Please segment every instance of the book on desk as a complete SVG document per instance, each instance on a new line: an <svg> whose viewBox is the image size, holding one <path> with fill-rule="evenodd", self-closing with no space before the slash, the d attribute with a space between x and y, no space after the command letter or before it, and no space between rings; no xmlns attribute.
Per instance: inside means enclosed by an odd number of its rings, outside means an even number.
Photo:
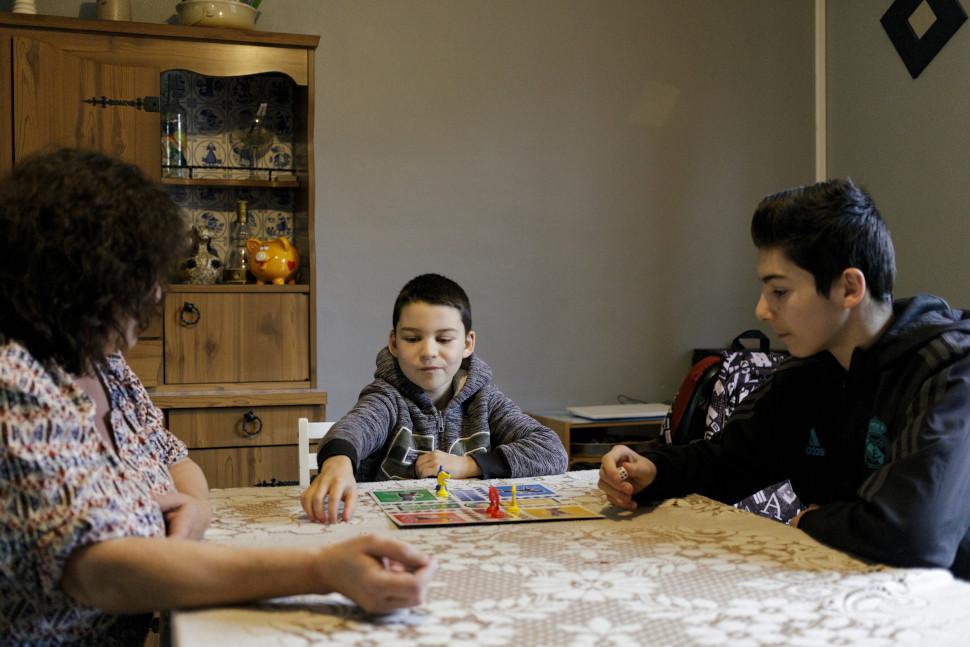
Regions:
<svg viewBox="0 0 970 647"><path fill-rule="evenodd" d="M579 406L566 407L569 413L576 416L592 420L628 420L632 419L661 420L665 417L670 409L670 405L662 403L631 403L627 404L618 404Z"/></svg>

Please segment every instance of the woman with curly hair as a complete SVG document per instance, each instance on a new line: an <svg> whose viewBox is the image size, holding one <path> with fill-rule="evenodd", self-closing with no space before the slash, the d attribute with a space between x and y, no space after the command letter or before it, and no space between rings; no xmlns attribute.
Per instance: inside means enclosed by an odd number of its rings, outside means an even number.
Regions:
<svg viewBox="0 0 970 647"><path fill-rule="evenodd" d="M341 591L369 611L380 612L421 602L435 562L400 541L366 536L320 549L232 549L199 542L209 522L206 479L181 442L164 428L162 416L122 356L159 310L161 295L185 240L182 217L163 189L147 179L135 166L98 153L64 149L23 159L0 183L0 239L6 241L0 264L0 644L141 644L152 610L243 601L291 594Z"/></svg>

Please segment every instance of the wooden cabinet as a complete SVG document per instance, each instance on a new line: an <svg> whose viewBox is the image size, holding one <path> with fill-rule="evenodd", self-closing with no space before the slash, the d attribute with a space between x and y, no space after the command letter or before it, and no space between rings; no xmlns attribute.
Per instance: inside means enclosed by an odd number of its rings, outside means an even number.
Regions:
<svg viewBox="0 0 970 647"><path fill-rule="evenodd" d="M0 148L0 173L27 155L55 144L100 150L135 163L166 187L190 224L207 237L225 261L237 200L248 200L250 235L266 239L285 234L300 252L300 268L292 285L217 284L168 286L163 317L128 354L129 361L166 414L171 430L186 441L214 487L242 486L261 481L296 481L297 418L325 419L326 394L316 391L314 255L313 59L318 37L312 36L1 13L0 22ZM162 112L174 99L187 122L184 166L174 173L162 164ZM268 136L261 149L238 137L249 129L261 104ZM256 419L262 428L253 434Z"/></svg>
<svg viewBox="0 0 970 647"><path fill-rule="evenodd" d="M325 417L326 393L301 390L266 391L233 394L199 391L182 394L155 394L156 403L165 410L169 429L185 442L192 458L202 467L212 487L233 487L243 484L251 485L290 482L298 469L298 452L296 442L296 422L301 416L320 421Z"/></svg>

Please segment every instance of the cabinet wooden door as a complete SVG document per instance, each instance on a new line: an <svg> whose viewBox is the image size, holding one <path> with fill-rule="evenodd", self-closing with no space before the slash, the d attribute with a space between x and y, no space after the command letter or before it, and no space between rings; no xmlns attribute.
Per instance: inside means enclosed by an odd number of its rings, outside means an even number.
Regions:
<svg viewBox="0 0 970 647"><path fill-rule="evenodd" d="M87 148L118 156L139 166L153 179L160 176L160 127L158 111L147 112L136 104L146 97L157 98L159 93L159 68L132 65L113 49L111 39L83 34L37 32L34 36L13 36L12 41L12 72L14 160L52 145ZM136 105L101 105L104 100L131 101Z"/></svg>
<svg viewBox="0 0 970 647"><path fill-rule="evenodd" d="M298 479L298 456L296 446L272 446L245 448L229 448L189 450L189 457L199 465L207 477L208 485L213 488L248 487L263 483L269 483L274 480L295 483Z"/></svg>
<svg viewBox="0 0 970 647"><path fill-rule="evenodd" d="M184 384L262 382L306 382L310 381L308 340L309 300L307 293L170 293L165 300L165 383L171 385Z"/></svg>

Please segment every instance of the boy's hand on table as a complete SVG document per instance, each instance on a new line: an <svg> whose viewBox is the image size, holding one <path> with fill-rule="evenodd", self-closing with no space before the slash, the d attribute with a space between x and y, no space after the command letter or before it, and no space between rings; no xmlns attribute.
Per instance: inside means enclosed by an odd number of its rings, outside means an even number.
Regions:
<svg viewBox="0 0 970 647"><path fill-rule="evenodd" d="M423 603L429 583L436 569L434 557L423 554L409 544L393 539L369 535L365 535L324 548L319 561L321 581L325 584L322 592L337 591L349 597L368 613L387 613L396 609L413 606Z"/></svg>
<svg viewBox="0 0 970 647"><path fill-rule="evenodd" d="M816 504L810 504L803 509L793 518L789 521L789 525L795 528L797 528L800 521L803 515L808 512L814 510L818 509L820 506Z"/></svg>
<svg viewBox="0 0 970 647"><path fill-rule="evenodd" d="M602 457L598 486L605 494L610 503L628 510L634 510L638 507L632 497L649 485L656 477L657 471L654 463L624 445L616 445L606 454Z"/></svg>
<svg viewBox="0 0 970 647"><path fill-rule="evenodd" d="M451 478L462 479L475 477L481 475L478 465L471 457L455 455L436 450L419 455L415 463L415 472L417 478L435 477L440 466L449 473Z"/></svg>
<svg viewBox="0 0 970 647"><path fill-rule="evenodd" d="M301 504L311 521L326 523L335 523L338 519L339 502L343 502L344 507L341 519L349 522L356 502L356 482L350 457L342 456L333 456L324 461L318 474L307 490L301 494Z"/></svg>

